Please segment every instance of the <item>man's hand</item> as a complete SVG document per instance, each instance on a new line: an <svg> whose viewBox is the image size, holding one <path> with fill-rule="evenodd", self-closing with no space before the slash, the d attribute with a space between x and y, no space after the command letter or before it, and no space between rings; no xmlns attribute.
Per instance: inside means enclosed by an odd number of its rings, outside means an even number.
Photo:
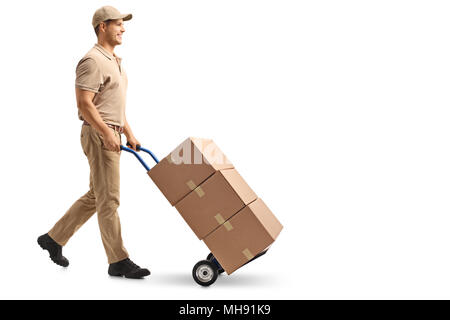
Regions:
<svg viewBox="0 0 450 320"><path fill-rule="evenodd" d="M107 131L103 137L103 141L106 148L111 151L120 152L120 142L119 140L111 130L107 130Z"/></svg>
<svg viewBox="0 0 450 320"><path fill-rule="evenodd" d="M140 143L134 136L132 137L128 137L127 139L127 143L131 145L131 148L135 151L140 151L138 150L137 149L137 145L140 145Z"/></svg>

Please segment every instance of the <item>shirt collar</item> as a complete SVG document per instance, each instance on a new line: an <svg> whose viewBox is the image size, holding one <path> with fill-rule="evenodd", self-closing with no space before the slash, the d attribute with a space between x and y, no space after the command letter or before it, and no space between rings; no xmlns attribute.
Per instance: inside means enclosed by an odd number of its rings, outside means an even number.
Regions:
<svg viewBox="0 0 450 320"><path fill-rule="evenodd" d="M99 51L105 56L109 59L111 60L115 58L117 58L120 62L121 58L114 54L112 54L109 52L103 47L100 44L96 43L95 42L94 48L95 48Z"/></svg>

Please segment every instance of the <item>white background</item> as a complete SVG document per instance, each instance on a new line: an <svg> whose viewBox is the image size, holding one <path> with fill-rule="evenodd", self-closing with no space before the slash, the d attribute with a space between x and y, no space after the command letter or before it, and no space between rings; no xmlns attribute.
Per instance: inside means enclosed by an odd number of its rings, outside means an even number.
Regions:
<svg viewBox="0 0 450 320"><path fill-rule="evenodd" d="M113 299L372 299L450 299L450 172L449 167L450 4L446 1L246 1L76 1L1 1L2 17L0 98L3 139L1 155L0 298ZM152 275L144 280L115 279L107 276L107 263L95 216L87 222L63 249L71 264L66 270L53 264L35 242L38 236L48 231L78 197L87 192L89 169L79 141L80 128L74 96L74 79L76 62L97 42L90 21L95 10L106 3L133 14L133 19L125 24L124 44L116 49L129 76L127 117L140 143L162 158L188 136L213 138L257 194L264 200L285 227L267 255L228 276L223 274L211 288L197 286L190 275L194 264L208 255L207 246L200 242L130 154L121 154L121 205L119 210L125 244L133 261L152 270Z"/></svg>

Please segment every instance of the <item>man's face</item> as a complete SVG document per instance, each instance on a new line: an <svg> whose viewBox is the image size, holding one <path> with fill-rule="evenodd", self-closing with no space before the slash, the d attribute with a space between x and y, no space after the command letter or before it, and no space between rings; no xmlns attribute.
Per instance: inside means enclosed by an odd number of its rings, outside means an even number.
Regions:
<svg viewBox="0 0 450 320"><path fill-rule="evenodd" d="M113 20L111 21L107 24L105 24L105 40L112 45L118 45L122 44L122 35L125 31L124 27L124 23L122 19L116 19L118 20Z"/></svg>

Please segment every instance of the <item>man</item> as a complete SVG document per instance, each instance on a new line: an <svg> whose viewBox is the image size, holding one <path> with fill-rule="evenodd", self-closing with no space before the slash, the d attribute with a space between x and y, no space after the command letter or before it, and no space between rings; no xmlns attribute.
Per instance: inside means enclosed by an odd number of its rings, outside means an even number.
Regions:
<svg viewBox="0 0 450 320"><path fill-rule="evenodd" d="M122 14L116 9L110 6L105 6L95 12L92 22L98 41L94 46L79 62L76 69L76 77L75 86L79 120L83 121L81 133L81 145L90 165L90 188L88 192L74 203L71 207L49 232L39 237L38 242L43 249L48 250L52 261L61 266L67 267L70 263L62 254L62 248L76 231L96 212L100 229L102 241L107 255L109 266L108 273L112 276L124 276L128 278L140 278L150 275L150 270L139 267L130 260L122 242L120 222L117 210L119 203L119 168L121 137L123 132L132 148L136 150L139 143L134 136L125 116L125 107L127 84L127 76L121 65L121 58L115 55L114 48L122 43L122 36L125 31L123 22L132 19L132 14Z"/></svg>

